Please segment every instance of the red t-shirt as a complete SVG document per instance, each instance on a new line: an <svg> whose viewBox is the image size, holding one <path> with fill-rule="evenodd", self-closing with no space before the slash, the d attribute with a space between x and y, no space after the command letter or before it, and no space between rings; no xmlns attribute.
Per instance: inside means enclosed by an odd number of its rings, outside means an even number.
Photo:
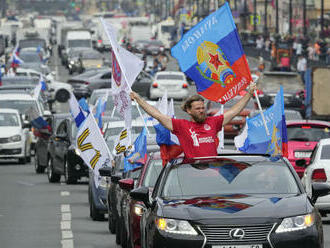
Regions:
<svg viewBox="0 0 330 248"><path fill-rule="evenodd" d="M218 146L217 134L222 128L223 119L223 115L217 116L207 117L204 123L202 124L182 119L172 119L172 123L173 129L172 133L176 135L184 152L186 158L200 157L213 156L217 156L217 144Z"/></svg>

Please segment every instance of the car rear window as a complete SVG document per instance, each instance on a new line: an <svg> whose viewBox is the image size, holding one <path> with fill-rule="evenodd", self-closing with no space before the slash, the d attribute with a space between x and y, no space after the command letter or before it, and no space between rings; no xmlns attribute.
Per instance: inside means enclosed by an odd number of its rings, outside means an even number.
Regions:
<svg viewBox="0 0 330 248"><path fill-rule="evenodd" d="M157 76L157 80L184 80L184 77L181 75L175 75L168 74L164 75L159 75Z"/></svg>
<svg viewBox="0 0 330 248"><path fill-rule="evenodd" d="M303 142L318 141L325 138L330 138L330 129L327 127L323 126L319 126L307 124L303 124L305 125L299 125L287 126L287 132L288 140L291 141L301 141Z"/></svg>
<svg viewBox="0 0 330 248"><path fill-rule="evenodd" d="M256 162L255 164L250 164L242 162L237 163L229 162L212 162L214 163L196 164L188 164L173 166L170 170L163 188L162 195L165 198L177 198L181 199L187 197L235 194L299 194L299 189L297 183L288 167L283 164L275 163Z"/></svg>
<svg viewBox="0 0 330 248"><path fill-rule="evenodd" d="M321 160L329 160L330 158L330 145L325 145L322 147L321 156Z"/></svg>

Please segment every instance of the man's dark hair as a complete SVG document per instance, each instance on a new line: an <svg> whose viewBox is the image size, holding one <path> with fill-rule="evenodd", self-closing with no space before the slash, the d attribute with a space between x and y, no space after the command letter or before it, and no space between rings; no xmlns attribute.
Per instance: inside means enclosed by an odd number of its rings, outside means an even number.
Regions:
<svg viewBox="0 0 330 248"><path fill-rule="evenodd" d="M192 105L192 103L196 101L200 101L204 102L204 98L199 95L194 95L189 97L184 101L184 102L181 107L183 111L187 112L187 109L190 109Z"/></svg>

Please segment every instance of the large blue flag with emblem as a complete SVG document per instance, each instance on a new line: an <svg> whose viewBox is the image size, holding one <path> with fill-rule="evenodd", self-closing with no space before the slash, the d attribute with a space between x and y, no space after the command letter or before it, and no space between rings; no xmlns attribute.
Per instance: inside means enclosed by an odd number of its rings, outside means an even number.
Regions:
<svg viewBox="0 0 330 248"><path fill-rule="evenodd" d="M224 103L231 99L248 86L252 81L252 79L247 60L240 41L238 32L234 22L230 8L227 1L223 6L200 22L186 33L183 37L171 50L172 56L176 58L182 71L195 82L198 93L210 100Z"/></svg>
<svg viewBox="0 0 330 248"><path fill-rule="evenodd" d="M264 111L264 115L268 129L270 130L270 136L267 135L265 129L262 119L261 115L259 114L254 117L247 119L245 127L240 135L235 137L235 146L241 151L248 153L265 154L269 154L274 157L283 156L287 156L287 133L285 117L284 112L284 106L283 87L281 86L280 90L275 97L274 104L266 110Z"/></svg>

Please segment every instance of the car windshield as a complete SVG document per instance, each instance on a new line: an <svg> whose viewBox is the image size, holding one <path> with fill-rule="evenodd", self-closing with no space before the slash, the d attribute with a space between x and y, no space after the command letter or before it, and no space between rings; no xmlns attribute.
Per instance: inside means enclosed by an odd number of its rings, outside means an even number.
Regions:
<svg viewBox="0 0 330 248"><path fill-rule="evenodd" d="M41 63L42 61L41 57L39 56L37 52L35 53L20 53L19 58L23 60L24 62L33 63Z"/></svg>
<svg viewBox="0 0 330 248"><path fill-rule="evenodd" d="M146 170L145 175L143 179L142 186L149 187L154 187L154 186L159 175L163 167L162 162L162 160L156 159L152 159L148 165L147 169Z"/></svg>
<svg viewBox="0 0 330 248"><path fill-rule="evenodd" d="M307 124L305 125L301 125L287 126L287 133L288 141L304 141L302 142L318 141L321 139L326 138L330 138L330 129L327 127Z"/></svg>
<svg viewBox="0 0 330 248"><path fill-rule="evenodd" d="M169 172L163 187L162 196L165 198L185 198L225 194L299 194L299 189L295 180L289 168L280 163L262 162L258 162L249 164L244 162L237 162L223 161L221 162L216 162L200 164L194 164L174 165Z"/></svg>
<svg viewBox="0 0 330 248"><path fill-rule="evenodd" d="M37 85L39 83L39 79L37 78L32 78L26 77L28 78L11 77L7 77L2 79L2 84L3 86L12 85Z"/></svg>
<svg viewBox="0 0 330 248"><path fill-rule="evenodd" d="M159 76L158 74L156 80L184 80L184 77L182 75L170 74L160 74Z"/></svg>
<svg viewBox="0 0 330 248"><path fill-rule="evenodd" d="M78 40L69 40L68 43L68 47L92 47L91 45L91 41L89 40L80 40L76 39Z"/></svg>
<svg viewBox="0 0 330 248"><path fill-rule="evenodd" d="M324 160L330 160L330 145L324 145L322 148L321 154L321 158L319 159Z"/></svg>
<svg viewBox="0 0 330 248"><path fill-rule="evenodd" d="M18 117L16 114L12 113L0 113L0 126L4 127L5 126L19 126L19 122Z"/></svg>
<svg viewBox="0 0 330 248"><path fill-rule="evenodd" d="M0 100L0 104L1 108L9 108L18 110L20 114L26 114L26 111L31 108L33 108L37 110L38 113L39 111L36 101L30 100Z"/></svg>
<svg viewBox="0 0 330 248"><path fill-rule="evenodd" d="M26 40L20 40L19 43L19 47L22 49L31 47L35 47L37 49L38 46L40 46L44 48L46 47L46 42L44 40L40 39L28 39Z"/></svg>

